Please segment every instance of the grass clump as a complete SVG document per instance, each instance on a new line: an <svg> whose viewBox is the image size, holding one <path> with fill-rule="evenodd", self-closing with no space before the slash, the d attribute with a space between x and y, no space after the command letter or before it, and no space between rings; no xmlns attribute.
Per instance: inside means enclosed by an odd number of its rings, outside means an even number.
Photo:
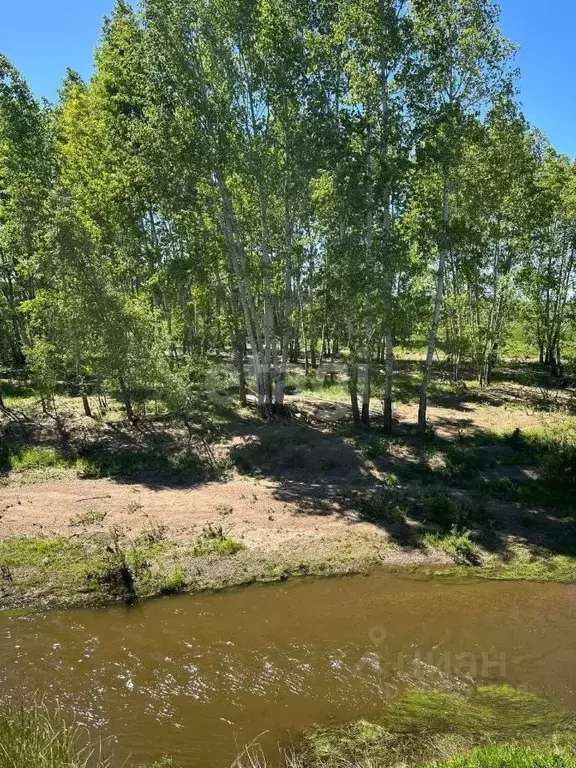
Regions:
<svg viewBox="0 0 576 768"><path fill-rule="evenodd" d="M53 714L42 704L36 704L29 708L1 705L0 710L0 765L4 768L86 768L91 765L95 768L105 768L110 765L109 761L98 758L92 745L87 745L83 729L64 720L59 713Z"/></svg>
<svg viewBox="0 0 576 768"><path fill-rule="evenodd" d="M424 535L424 540L427 545L443 550L452 556L457 563L469 565L478 565L480 561L479 549L472 540L472 533L468 530L459 531L454 527L450 533L428 533Z"/></svg>
<svg viewBox="0 0 576 768"><path fill-rule="evenodd" d="M453 530L454 528L459 529L466 525L470 516L470 511L465 504L445 493L438 492L424 497L423 502L425 509L425 521L435 526L440 530L446 532Z"/></svg>
<svg viewBox="0 0 576 768"><path fill-rule="evenodd" d="M105 757L101 743L93 743L86 728L78 725L71 719L63 716L58 709L52 711L41 701L26 707L0 703L0 768L114 768L115 763L111 757ZM178 768L171 758L166 756L149 766L140 764L139 768Z"/></svg>
<svg viewBox="0 0 576 768"><path fill-rule="evenodd" d="M160 587L160 593L166 595L177 594L185 590L187 584L183 572L179 566L175 566L173 570L164 579Z"/></svg>
<svg viewBox="0 0 576 768"><path fill-rule="evenodd" d="M192 552L195 557L202 557L213 554L224 556L232 556L245 548L244 544L229 537L227 532L223 530L222 526L217 526L209 524L203 527L202 532L193 548Z"/></svg>
<svg viewBox="0 0 576 768"><path fill-rule="evenodd" d="M568 583L576 583L576 556L562 555L538 555L524 552L520 552L513 558L505 562L498 559L493 559L484 563L482 568L474 574L484 579Z"/></svg>
<svg viewBox="0 0 576 768"><path fill-rule="evenodd" d="M49 538L11 537L0 541L0 565L12 572L21 576L25 582L28 572L38 569L43 569L47 577L58 577L61 582L68 583L85 575L88 560L85 548L81 543L72 541L63 537L58 536Z"/></svg>
<svg viewBox="0 0 576 768"><path fill-rule="evenodd" d="M71 518L71 525L75 526L96 525L103 522L107 513L104 511L96 509L89 509L84 512L78 514Z"/></svg>

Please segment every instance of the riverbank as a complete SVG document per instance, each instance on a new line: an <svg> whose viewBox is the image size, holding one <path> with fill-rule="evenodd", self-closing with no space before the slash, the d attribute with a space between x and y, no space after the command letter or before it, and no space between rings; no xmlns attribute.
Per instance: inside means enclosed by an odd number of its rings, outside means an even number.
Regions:
<svg viewBox="0 0 576 768"><path fill-rule="evenodd" d="M354 511L318 520L298 513L294 505L275 502L271 488L242 481L211 489L170 491L170 517L178 517L178 499L193 511L194 522L186 526L168 525L162 517L137 509L112 513L93 508L79 510L74 518L66 519L63 503L51 517L43 515L42 536L29 536L35 528L27 526L26 515L37 499L47 500L51 488L44 485L28 487L17 493L20 503L13 504L14 533L0 541L0 606L5 609L61 607L102 604L122 600L128 602L161 595L215 590L258 582L282 581L292 577L333 576L367 572L377 567L400 568L422 568L445 567L453 561L447 553L428 545L413 551L400 549L377 525L362 520ZM112 488L106 482L89 484L88 494L97 494ZM242 512L230 505L233 496L251 508ZM223 489L229 506L214 503ZM202 510L200 497L211 499L207 509ZM165 505L164 492L160 492L155 501ZM122 487L123 494L131 494L133 489ZM12 517L3 521L8 531ZM125 527L117 521L128 518Z"/></svg>
<svg viewBox="0 0 576 768"><path fill-rule="evenodd" d="M576 583L576 558L542 551L537 555L525 549L518 549L505 559L484 553L475 564L462 565L459 553L427 544L416 552L405 552L392 544L381 532L359 523L360 530L287 535L279 542L270 541L267 547L246 542L246 537L235 538L221 526L208 523L194 540L179 542L168 541L152 528L134 539L126 538L117 530L85 537L68 538L61 536L8 538L0 541L0 610L45 609L102 605L121 601L128 603L159 596L218 590L255 583L280 581L300 577L329 577L365 573L381 568L409 572L414 578L438 578L444 580L482 579Z"/></svg>
<svg viewBox="0 0 576 768"><path fill-rule="evenodd" d="M306 504L288 497L282 484L239 478L188 488L153 488L143 485L101 480L13 485L2 490L2 529L5 537L0 541L0 608L5 609L63 607L138 600L165 594L190 593L302 576L331 576L367 572L375 568L409 569L446 578L523 579L541 581L576 582L576 557L567 553L573 542L557 538L570 527L551 518L527 528L535 543L513 534L510 521L500 522L463 490L376 486L319 488L315 501L309 489Z"/></svg>
<svg viewBox="0 0 576 768"><path fill-rule="evenodd" d="M382 433L376 420L372 431L355 431L348 418L345 387L319 384L289 396L292 419L264 422L252 410L226 406L202 416L192 432L176 418L163 414L144 416L135 424L127 423L114 402L100 419L86 419L74 397L58 401L58 419L42 413L31 392L14 387L9 416L0 417L0 608L44 607L91 604L221 588L307 575L335 575L363 572L376 568L415 568L430 572L447 569L457 578L499 578L576 581L576 508L573 501L576 478L576 419L571 413L572 391L543 394L541 384L500 383L482 391L470 384L455 391L440 385L430 400L431 432L421 436L416 430L415 376L406 372L401 385L407 396L397 408L393 436ZM524 382L529 374L514 370L513 376Z"/></svg>
<svg viewBox="0 0 576 768"><path fill-rule="evenodd" d="M504 686L475 688L463 695L438 691L411 690L385 705L378 721L361 720L337 727L316 727L306 732L293 748L280 750L279 758L271 763L257 745L251 744L240 753L232 768L370 768L396 768L400 765L406 768L574 768L576 764L576 720L574 713L553 707L545 699ZM85 729L40 703L23 708L0 705L0 729L4 757L9 768L114 768L115 762L108 742L96 742ZM170 756L166 756L147 766L140 764L138 768L179 768Z"/></svg>

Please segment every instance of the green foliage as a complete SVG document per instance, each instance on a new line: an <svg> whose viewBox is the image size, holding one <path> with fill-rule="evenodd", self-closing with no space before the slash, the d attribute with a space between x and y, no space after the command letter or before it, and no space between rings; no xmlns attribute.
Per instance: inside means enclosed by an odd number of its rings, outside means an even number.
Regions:
<svg viewBox="0 0 576 768"><path fill-rule="evenodd" d="M423 502L426 512L426 520L437 527L442 531L448 531L454 528L458 529L465 525L468 520L469 512L467 505L460 501L445 493L437 492L424 498Z"/></svg>
<svg viewBox="0 0 576 768"><path fill-rule="evenodd" d="M479 688L464 696L436 691L410 690L386 704L381 715L374 722L358 721L348 725L313 729L306 733L303 745L296 753L296 765L306 768L334 768L345 765L362 767L376 765L382 768L391 768L400 764L411 766L444 765L447 758L454 758L445 765L469 765L479 768L485 764L473 760L486 759L486 766L507 764L497 762L503 754L531 755L537 767L540 756L547 761L554 752L566 759L571 753L569 748L574 721L573 713L556 708L540 697L504 686ZM490 745L480 752L469 752L476 745ZM554 739L568 746L564 748L552 746ZM514 744L519 746L500 748L501 744ZM519 762L522 767L531 763Z"/></svg>
<svg viewBox="0 0 576 768"><path fill-rule="evenodd" d="M545 745L538 748L509 746L499 747L486 747L475 751L467 755L461 756L445 762L430 763L421 768L574 768L576 764L576 751L572 749L564 749Z"/></svg>
<svg viewBox="0 0 576 768"><path fill-rule="evenodd" d="M358 511L363 518L372 522L384 522L396 524L400 524L405 522L408 511L407 507L397 495L384 488L382 488L361 498L358 504Z"/></svg>
<svg viewBox="0 0 576 768"><path fill-rule="evenodd" d="M55 109L41 104L4 56L0 65L0 362L27 368L45 410L58 418L52 398L61 385L81 395L117 396L129 421L143 419L150 398L192 424L200 406L254 390L262 415L285 415L285 386L337 403L351 398L354 420L369 425L370 396L408 398L420 388L423 407L428 395L462 393L461 366L471 364L481 386L488 385L502 348L536 350L559 382L564 374L563 359L573 349L573 304L576 259L566 244L572 236L576 202L574 168L526 124L513 97L512 46L500 32L498 7L489 0L405 2L401 0L313 3L297 0L251 3L245 13L234 0L205 3L147 0L137 9L119 0L103 27L90 82L68 70ZM430 340L424 380L418 369L391 380L392 341L421 348L424 335ZM235 360L225 392L207 380L207 360ZM464 452L450 456L449 471L459 477L480 468L477 456ZM452 382L433 383L431 368L437 346L450 365ZM349 381L324 364L339 357L349 372ZM567 477L572 467L569 448L558 457ZM384 447L373 440L366 449L371 459ZM108 474L94 462L84 474ZM389 367L379 373L387 349ZM244 362L252 367L248 383Z"/></svg>
<svg viewBox="0 0 576 768"><path fill-rule="evenodd" d="M183 591L186 587L186 581L182 571L177 565L164 579L161 585L160 590L161 593L167 595L172 594L176 594Z"/></svg>
<svg viewBox="0 0 576 768"><path fill-rule="evenodd" d="M71 521L71 525L92 525L102 523L106 516L106 512L96 509L89 509L73 517Z"/></svg>
<svg viewBox="0 0 576 768"><path fill-rule="evenodd" d="M37 446L24 449L19 452L14 452L9 455L9 463L11 469L16 470L39 469L49 467L66 466L69 462L54 448Z"/></svg>
<svg viewBox="0 0 576 768"><path fill-rule="evenodd" d="M0 740L2 756L1 761L3 768L86 768L91 765L97 768L106 768L107 762L94 755L92 747L85 744L85 735L83 729L67 721L58 713L54 713L40 703L19 707L3 704L0 708Z"/></svg>
<svg viewBox="0 0 576 768"><path fill-rule="evenodd" d="M454 527L450 533L429 533L424 535L424 541L429 545L445 551L454 557L456 562L464 564L479 564L480 560L479 552L478 548L472 540L472 532L465 530L459 530Z"/></svg>
<svg viewBox="0 0 576 768"><path fill-rule="evenodd" d="M229 537L220 525L207 524L203 529L201 534L198 538L196 543L192 549L192 552L195 557L202 557L214 554L225 556L230 556L235 554L244 549L244 544Z"/></svg>
<svg viewBox="0 0 576 768"><path fill-rule="evenodd" d="M539 464L542 470L544 480L552 487L559 487L571 492L576 486L576 419L568 417L559 423L539 431L533 431L520 434L516 439L522 451Z"/></svg>

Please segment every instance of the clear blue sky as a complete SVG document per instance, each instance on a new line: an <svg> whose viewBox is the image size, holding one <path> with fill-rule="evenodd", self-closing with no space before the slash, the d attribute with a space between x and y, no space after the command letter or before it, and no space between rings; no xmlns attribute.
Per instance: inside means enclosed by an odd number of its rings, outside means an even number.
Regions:
<svg viewBox="0 0 576 768"><path fill-rule="evenodd" d="M557 149L576 158L576 0L500 0L503 30L507 36L521 46L517 61L522 71L521 98L527 118L545 133ZM77 70L86 77L90 75L92 63L92 51L98 40L102 17L111 10L114 0L0 0L0 50L20 69L37 95L54 99L67 66Z"/></svg>

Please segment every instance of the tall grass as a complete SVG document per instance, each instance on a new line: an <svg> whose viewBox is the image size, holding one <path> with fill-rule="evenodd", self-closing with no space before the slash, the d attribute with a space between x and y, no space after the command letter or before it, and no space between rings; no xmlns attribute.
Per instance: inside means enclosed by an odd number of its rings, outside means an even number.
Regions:
<svg viewBox="0 0 576 768"><path fill-rule="evenodd" d="M76 724L67 722L58 711L52 712L41 702L36 702L30 707L15 706L6 704L0 706L0 768L111 768L111 763L101 755L100 745L90 744L86 730Z"/></svg>
<svg viewBox="0 0 576 768"><path fill-rule="evenodd" d="M528 430L524 432L517 430L509 436L508 440L523 453L541 467L543 478L549 485L560 489L572 491L576 488L576 417L566 417L561 421L552 425L539 430Z"/></svg>

